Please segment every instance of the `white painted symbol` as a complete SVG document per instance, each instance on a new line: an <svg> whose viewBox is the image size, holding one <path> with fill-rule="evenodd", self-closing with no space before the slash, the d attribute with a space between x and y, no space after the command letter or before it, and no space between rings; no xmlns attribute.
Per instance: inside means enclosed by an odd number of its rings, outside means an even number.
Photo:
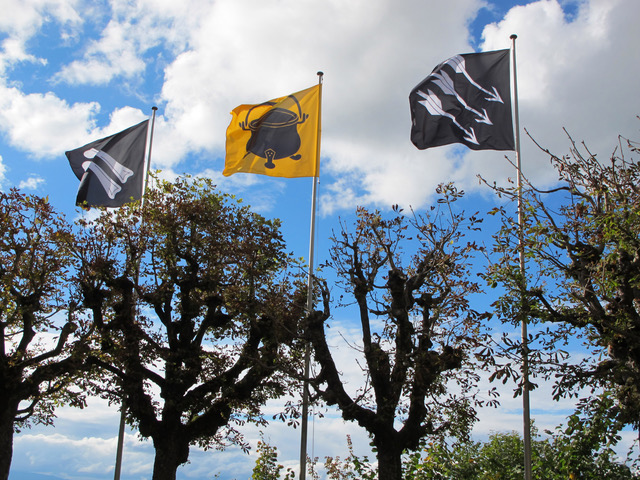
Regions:
<svg viewBox="0 0 640 480"><path fill-rule="evenodd" d="M443 90L443 94L454 96L463 107L477 116L476 122L491 125L493 124L488 115L486 109L483 108L481 112L469 106L465 100L456 92L453 79L445 72L441 71L430 75L434 78L433 83Z"/></svg>
<svg viewBox="0 0 640 480"><path fill-rule="evenodd" d="M442 63L440 67L444 65L448 65L452 67L456 73L460 73L464 75L471 84L486 94L487 94L486 101L493 101L501 103L504 103L496 88L492 85L493 92L489 91L478 84L469 74L466 70L466 66L464 58L460 55L456 55Z"/></svg>
<svg viewBox="0 0 640 480"><path fill-rule="evenodd" d="M429 89L426 94L421 91L417 92L424 100L418 102L426 108L430 115L444 116L451 119L455 126L464 132L465 136L464 139L471 143L479 145L476 135L472 127L465 128L458 122L454 116L444 111L440 98Z"/></svg>
<svg viewBox="0 0 640 480"><path fill-rule="evenodd" d="M114 175L124 184L135 172L118 162L106 152L100 151L94 148L92 148L84 152L84 156L88 159L92 159L96 157L101 158L106 164ZM90 170L94 173L100 182L110 199L114 199L117 194L121 191L121 186L117 183L96 163L88 160L82 163L82 166L85 171Z"/></svg>

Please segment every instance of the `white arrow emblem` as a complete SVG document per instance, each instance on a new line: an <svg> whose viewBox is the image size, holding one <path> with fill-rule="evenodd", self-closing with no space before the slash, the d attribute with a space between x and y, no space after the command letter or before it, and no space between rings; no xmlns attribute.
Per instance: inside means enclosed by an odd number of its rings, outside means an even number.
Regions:
<svg viewBox="0 0 640 480"><path fill-rule="evenodd" d="M426 94L419 90L417 92L424 100L418 102L423 105L431 115L435 115L444 116L451 119L455 126L464 132L465 136L464 139L469 142L478 145L479 143L472 127L466 128L459 124L454 116L444 111L442 105L441 100L429 89Z"/></svg>
<svg viewBox="0 0 640 480"><path fill-rule="evenodd" d="M88 159L92 159L96 157L101 158L107 165L113 174L124 184L135 172L118 162L106 152L91 148L82 154ZM82 163L82 166L85 171L90 170L94 173L106 192L110 199L114 199L117 194L121 191L121 186L116 183L100 166L93 161L88 160Z"/></svg>
<svg viewBox="0 0 640 480"><path fill-rule="evenodd" d="M442 71L430 75L433 79L433 83L437 85L445 94L455 96L459 103L467 110L478 116L475 122L493 125L493 124L488 115L486 109L481 112L469 106L463 98L456 92L453 80L446 72Z"/></svg>
<svg viewBox="0 0 640 480"><path fill-rule="evenodd" d="M487 90L478 84L469 74L466 70L465 59L460 55L456 55L442 63L440 67L444 65L448 65L452 67L456 73L460 73L464 75L471 84L483 92L487 94L486 101L493 101L501 103L504 103L501 97L494 86L493 88L492 86L493 92Z"/></svg>

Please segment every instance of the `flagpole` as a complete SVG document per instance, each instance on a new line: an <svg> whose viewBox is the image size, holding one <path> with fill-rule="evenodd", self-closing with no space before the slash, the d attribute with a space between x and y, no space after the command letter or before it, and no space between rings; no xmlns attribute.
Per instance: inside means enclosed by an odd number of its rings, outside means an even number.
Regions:
<svg viewBox="0 0 640 480"><path fill-rule="evenodd" d="M517 177L517 193L519 236L519 264L521 279L521 287L523 291L521 295L520 316L521 322L522 356L523 398L523 431L524 453L524 480L531 480L532 476L531 459L531 432L529 384L528 334L527 329L528 320L523 310L524 290L526 286L525 269L524 234L524 217L522 191L522 175L518 98L516 66L516 54L515 43L517 35L513 34L509 37L512 41L511 50L513 69L514 106L515 140Z"/></svg>
<svg viewBox="0 0 640 480"><path fill-rule="evenodd" d="M323 72L317 72L319 85L318 112L318 129L316 151L317 172L313 178L312 189L310 232L308 272L308 279L307 284L308 288L307 297L307 314L311 313L313 306L313 271L314 259L315 227L316 209L317 187L319 179L320 146L321 140L320 132L321 124L322 88ZM307 445L308 427L309 387L310 363L310 348L307 342L305 346L303 392L301 422L300 461L300 469L299 480L305 480L306 476Z"/></svg>
<svg viewBox="0 0 640 480"><path fill-rule="evenodd" d="M151 161L151 154L153 142L153 138L155 122L156 112L158 109L155 105L152 108L152 119L150 127L150 131L149 146L148 151L146 168L143 187L141 203L141 212L144 205L146 194L150 169Z"/></svg>
<svg viewBox="0 0 640 480"><path fill-rule="evenodd" d="M116 461L114 471L114 480L120 480L123 453L124 439L125 434L126 414L124 403L121 407L121 411L116 454ZM149 175L151 159L151 153L153 141L153 136L156 112L158 108L154 105L152 108L152 119L150 127L149 143L147 155L147 159L141 198L141 205L140 210L142 211L146 195L147 184ZM139 273L139 262L136 271L136 276L135 283L137 286Z"/></svg>

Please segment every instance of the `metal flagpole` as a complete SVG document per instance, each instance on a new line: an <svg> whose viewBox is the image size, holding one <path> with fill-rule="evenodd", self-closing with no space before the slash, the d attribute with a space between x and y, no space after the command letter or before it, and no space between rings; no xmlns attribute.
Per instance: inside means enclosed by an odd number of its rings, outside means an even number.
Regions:
<svg viewBox="0 0 640 480"><path fill-rule="evenodd" d="M305 480L306 473L308 423L309 384L310 366L310 348L308 342L305 346L303 392L302 405L301 428L300 457L300 469L299 480ZM313 307L313 275L314 255L316 205L317 189L319 177L319 170L317 175L313 177L310 232L308 272L307 315L310 313ZM320 158L320 136L321 120L322 90L323 72L319 71L317 74L319 78L318 119L318 130L316 150L316 160L319 164Z"/></svg>
<svg viewBox="0 0 640 480"><path fill-rule="evenodd" d="M144 180L142 197L141 202L141 212L144 205L146 194L150 169L151 159L151 154L153 142L153 138L155 121L156 112L158 108L154 105L152 108L152 119L150 129L149 147L148 151L146 169Z"/></svg>
<svg viewBox="0 0 640 480"><path fill-rule="evenodd" d="M513 34L509 37L512 41L511 52L513 68L514 109L517 180L519 239L519 263L521 278L521 287L523 291L526 286L524 244L524 217L522 191L522 179L518 99L516 65L516 55L515 42L517 35ZM523 309L524 294L522 292L520 311L522 347L523 405L523 430L524 452L524 480L531 480L532 476L531 461L531 431L529 385L528 335L527 328L528 320Z"/></svg>
<svg viewBox="0 0 640 480"><path fill-rule="evenodd" d="M119 427L117 448L116 457L116 461L114 473L114 480L119 480L120 478L121 469L123 452L123 448L125 429L125 424L126 416L124 406L122 404L121 409L120 422Z"/></svg>
<svg viewBox="0 0 640 480"><path fill-rule="evenodd" d="M124 403L121 407L121 412L118 436L116 458L114 473L114 480L120 480L125 430L126 418ZM141 202L141 212L144 204L150 168L150 163L154 128L156 112L158 108L154 105L152 108L152 119L150 127L149 145L147 155L146 168L143 183ZM136 286L138 282L139 267L139 263L136 272Z"/></svg>

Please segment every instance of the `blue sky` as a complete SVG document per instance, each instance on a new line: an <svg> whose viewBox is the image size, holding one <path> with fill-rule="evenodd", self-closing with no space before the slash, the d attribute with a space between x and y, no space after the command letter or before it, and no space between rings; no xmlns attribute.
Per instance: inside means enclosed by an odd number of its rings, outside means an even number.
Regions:
<svg viewBox="0 0 640 480"><path fill-rule="evenodd" d="M211 176L221 190L238 195L265 216L281 218L290 249L298 256L307 256L311 186L311 179L278 179L242 174L222 178L225 133L233 107L243 103L257 103L307 88L317 83L316 71L324 70L322 154L316 253L318 263L327 256L328 238L340 219L350 220L357 205L387 210L394 203L420 210L430 205L437 184L453 180L468 193L469 208L489 207L496 201L478 185L477 174L502 183L515 174L502 152L473 152L454 146L418 151L410 142L409 91L443 60L458 53L509 48L509 35L516 32L521 125L543 145L558 153L569 152L563 127L605 159L617 144L618 135L637 139L640 126L637 89L640 34L636 24L640 11L638 0L510 1L470 0L443 2L432 0L190 0L3 0L3 14L0 18L0 189L18 186L26 192L49 196L52 203L72 220L79 214L74 205L77 183L63 152L118 131L150 117L152 105L158 106L152 163L168 178L184 173ZM85 411L61 409L56 427L28 429L16 437L12 480L58 478L87 480L112 478L118 413L96 398ZM238 451L202 452L192 449L191 463L180 470L179 479L208 479L218 471L222 479L249 478L254 459ZM317 456L346 454L345 434L350 433L363 453L368 441L361 430L331 414L312 423L313 437L309 443ZM520 400L511 399L511 386L506 386L501 410L484 412L475 433L481 437L491 430L520 430ZM149 478L153 449L128 431L122 479ZM525 173L538 183L549 184L556 180L547 160L524 135L522 149ZM549 391L543 387L532 398L535 420L540 428L560 423L571 405L548 403ZM297 465L298 432L273 424L265 434L280 450L280 460L291 466ZM335 319L347 339L358 335L346 318ZM345 368L345 374L356 381L359 373ZM259 432L247 431L254 444Z"/></svg>

